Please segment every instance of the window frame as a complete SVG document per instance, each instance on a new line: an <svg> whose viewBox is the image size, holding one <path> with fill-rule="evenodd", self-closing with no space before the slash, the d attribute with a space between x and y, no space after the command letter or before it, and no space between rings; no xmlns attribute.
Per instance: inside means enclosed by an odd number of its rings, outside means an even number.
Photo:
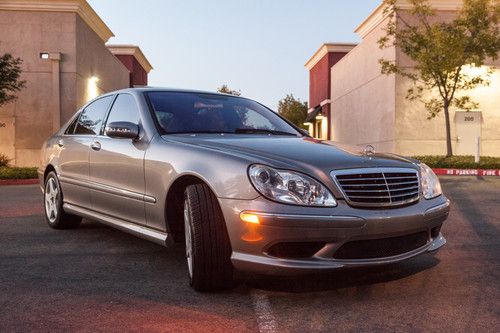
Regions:
<svg viewBox="0 0 500 333"><path fill-rule="evenodd" d="M111 98L110 104L108 106L104 114L103 121L103 125L102 123L98 134L81 134L75 133L76 131L77 126L75 126L74 130L72 135L85 136L100 136L103 130L104 126L104 120L107 119L107 115L116 98L116 94L108 94L106 95L100 96L97 98L86 104L79 112L77 123L77 125L80 120L80 118L88 107L99 100L106 98Z"/></svg>
<svg viewBox="0 0 500 333"><path fill-rule="evenodd" d="M105 136L104 131L106 126L108 122L109 116L120 94L121 95L128 95L132 97L136 105L139 117L139 121L137 125L140 126L141 120L141 112L139 104L138 104L136 99L133 94L125 92L121 93L119 93L115 94L112 102L105 115L105 120L101 129L99 136Z"/></svg>
<svg viewBox="0 0 500 333"><path fill-rule="evenodd" d="M77 110L68 123L68 124L61 135L73 136L76 128L76 124L78 123L82 109L78 110L78 112ZM72 132L70 133L69 134L68 130L73 124L75 125Z"/></svg>

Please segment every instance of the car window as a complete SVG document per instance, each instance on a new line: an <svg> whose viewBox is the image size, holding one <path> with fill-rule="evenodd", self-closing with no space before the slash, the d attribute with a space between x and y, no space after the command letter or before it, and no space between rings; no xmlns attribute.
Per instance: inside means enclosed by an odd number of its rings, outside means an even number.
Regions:
<svg viewBox="0 0 500 333"><path fill-rule="evenodd" d="M299 136L300 134L296 129L281 118L277 114L258 103L248 99L223 95L204 93L166 92L147 92L151 106L158 122L166 134L187 133L223 133L246 134L261 134L265 133L274 134Z"/></svg>
<svg viewBox="0 0 500 333"><path fill-rule="evenodd" d="M64 133L64 134L69 135L75 134L74 133L76 127L77 121L78 123L79 116L76 116L70 124L66 129Z"/></svg>
<svg viewBox="0 0 500 333"><path fill-rule="evenodd" d="M99 134L105 115L110 104L114 96L106 96L95 101L88 105L82 112L79 118L74 134L87 135L95 135Z"/></svg>
<svg viewBox="0 0 500 333"><path fill-rule="evenodd" d="M138 124L140 119L138 106L133 96L129 94L119 94L114 103L112 107L107 120L107 124L114 122L121 121L132 122L130 123Z"/></svg>
<svg viewBox="0 0 500 333"><path fill-rule="evenodd" d="M242 123L245 128L268 129L270 130L274 127L270 120L258 113L251 109L244 107L240 107L235 109Z"/></svg>

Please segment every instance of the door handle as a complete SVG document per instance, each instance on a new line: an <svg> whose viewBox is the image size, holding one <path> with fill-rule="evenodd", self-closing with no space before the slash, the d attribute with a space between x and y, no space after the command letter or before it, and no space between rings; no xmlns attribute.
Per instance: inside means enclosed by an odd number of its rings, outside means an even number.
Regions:
<svg viewBox="0 0 500 333"><path fill-rule="evenodd" d="M64 145L64 143L62 139L59 139L57 142L57 144L59 147L63 147Z"/></svg>
<svg viewBox="0 0 500 333"><path fill-rule="evenodd" d="M100 142L96 141L95 141L91 144L91 148L96 151L99 151L101 149L101 145Z"/></svg>

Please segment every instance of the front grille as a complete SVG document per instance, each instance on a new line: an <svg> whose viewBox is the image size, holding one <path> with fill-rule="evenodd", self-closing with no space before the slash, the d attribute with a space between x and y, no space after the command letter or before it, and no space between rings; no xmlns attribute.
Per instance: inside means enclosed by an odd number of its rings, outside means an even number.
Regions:
<svg viewBox="0 0 500 333"><path fill-rule="evenodd" d="M399 168L369 168L367 169L357 169L334 171L332 175L339 186L349 204L353 206L376 207L398 206L410 203L419 199L419 179L417 171L413 169Z"/></svg>
<svg viewBox="0 0 500 333"><path fill-rule="evenodd" d="M366 259L381 258L393 256L406 253L421 247L425 245L428 241L428 232L421 232L408 235L382 239L366 240L353 241L345 243L334 253L333 258L338 259Z"/></svg>

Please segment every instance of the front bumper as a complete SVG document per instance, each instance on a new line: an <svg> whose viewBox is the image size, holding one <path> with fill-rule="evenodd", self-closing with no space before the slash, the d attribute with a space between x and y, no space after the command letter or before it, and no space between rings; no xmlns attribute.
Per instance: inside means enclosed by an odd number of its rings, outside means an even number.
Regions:
<svg viewBox="0 0 500 333"><path fill-rule="evenodd" d="M285 275L306 273L348 267L379 265L401 261L428 252L435 251L445 244L446 240L439 231L449 212L449 201L443 196L430 200L421 199L415 204L406 207L386 209L359 209L348 206L343 200L339 200L337 208L300 207L275 203L260 197L254 200L219 199L226 223L233 251L231 259L235 268L243 271L274 275ZM394 255L371 258L339 259L334 258L335 252L348 242L368 240L377 240L427 232L427 239L424 244L405 252ZM316 242L324 245L311 256L304 258L293 258L270 255L268 251L275 243ZM239 215L243 211L249 211L259 215L260 224L245 223L240 220Z"/></svg>

